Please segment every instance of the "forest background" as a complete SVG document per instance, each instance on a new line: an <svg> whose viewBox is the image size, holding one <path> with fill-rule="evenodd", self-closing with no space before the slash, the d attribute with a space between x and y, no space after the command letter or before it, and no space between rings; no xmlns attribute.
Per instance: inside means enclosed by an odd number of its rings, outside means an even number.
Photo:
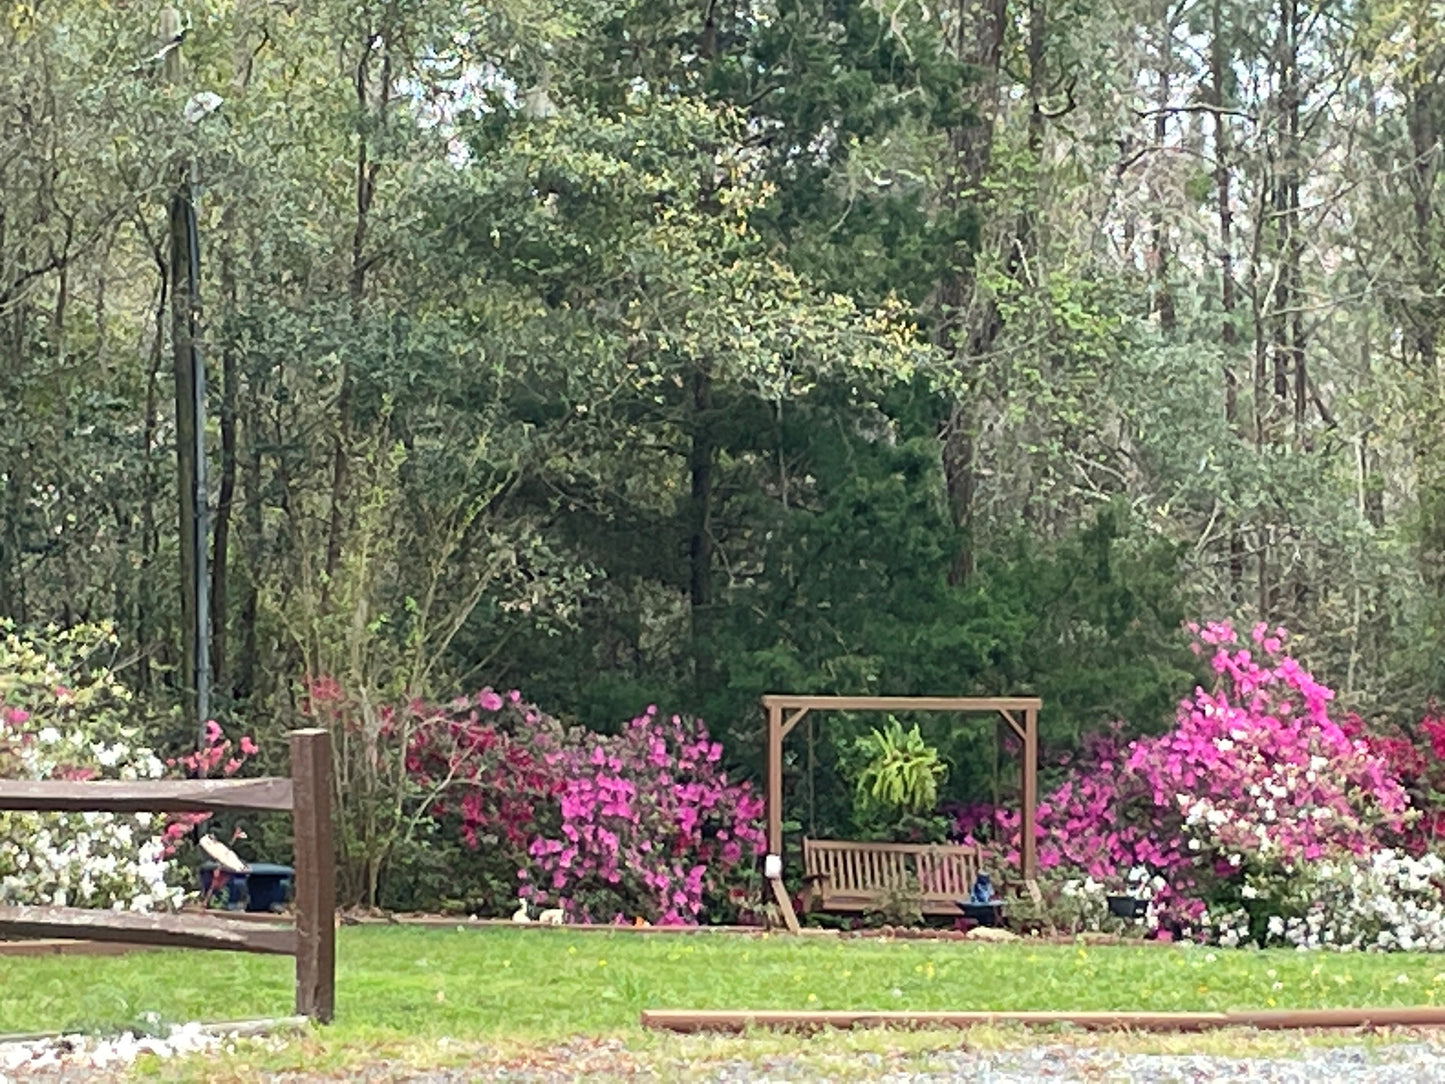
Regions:
<svg viewBox="0 0 1445 1084"><path fill-rule="evenodd" d="M261 738L296 724L323 676L369 703L516 686L563 719L613 734L647 702L705 717L745 775L758 767L761 692L1041 694L1046 753L1119 719L1137 733L1162 730L1199 675L1181 623L1208 617L1290 627L1293 652L1338 690L1341 705L1382 726L1417 719L1445 680L1438 645L1445 604L1445 392L1438 353L1445 314L1445 239L1439 202L1445 7L1429 2L958 0L501 0L208 0L186 6L180 43L160 40L158 3L9 0L0 31L0 616L28 626L113 623L120 637L112 663L158 744L185 745L168 209L179 179L194 168L201 258L199 345L207 367L213 715ZM789 778L814 825L845 816L847 786L829 781L867 719L807 734ZM973 799L998 786L998 735L942 720L924 726L949 763L948 798Z"/></svg>

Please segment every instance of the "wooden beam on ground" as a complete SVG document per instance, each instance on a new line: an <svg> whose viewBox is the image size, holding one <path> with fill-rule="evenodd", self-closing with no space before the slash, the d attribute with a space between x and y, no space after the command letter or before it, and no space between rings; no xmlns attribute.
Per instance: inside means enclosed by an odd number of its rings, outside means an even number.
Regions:
<svg viewBox="0 0 1445 1084"><path fill-rule="evenodd" d="M120 781L116 780L73 781L57 780L32 781L0 779L0 811L147 813L216 812L231 810L291 811L293 802L292 780L284 778L261 778L253 779Z"/></svg>
<svg viewBox="0 0 1445 1084"><path fill-rule="evenodd" d="M754 1028L798 1030L847 1029L866 1027L890 1027L897 1028L994 1026L1012 1024L1031 1026L1055 1026L1065 1023L1085 1029L1192 1030L1225 1026L1226 1016L1222 1013L991 1012L895 1011L723 1011L651 1010L642 1012L641 1023L646 1028L683 1032L740 1032Z"/></svg>
<svg viewBox="0 0 1445 1084"><path fill-rule="evenodd" d="M15 906L0 908L0 936L47 939L51 938L74 939L176 948L213 949L265 954L290 955L296 953L296 932L288 927L241 923L205 914L151 914L72 908Z"/></svg>
<svg viewBox="0 0 1445 1084"><path fill-rule="evenodd" d="M752 1028L799 1030L844 1029L863 1027L917 1028L1016 1025L1031 1027L1056 1027L1063 1024L1089 1030L1120 1030L1166 1032L1192 1032L1225 1028L1251 1028L1261 1030L1357 1029L1368 1027L1445 1027L1445 1006L1394 1007L1214 1012L1130 1012L974 1011L970 1012L848 1011L753 1011L647 1010L640 1014L643 1027L678 1032L742 1032Z"/></svg>

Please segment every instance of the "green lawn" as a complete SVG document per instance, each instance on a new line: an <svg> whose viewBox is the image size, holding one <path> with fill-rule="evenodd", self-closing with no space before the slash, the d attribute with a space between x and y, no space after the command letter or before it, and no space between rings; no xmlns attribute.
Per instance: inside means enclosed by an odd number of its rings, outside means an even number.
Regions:
<svg viewBox="0 0 1445 1084"><path fill-rule="evenodd" d="M409 1039L544 1042L566 1036L636 1036L639 1010L647 1008L1096 1009L1199 1010L1434 1003L1445 984L1445 957L1228 951L1170 947L1090 947L773 937L632 935L539 930L368 927L340 931L337 1022L327 1041ZM165 1021L238 1019L287 1014L291 1008L291 961L220 953L154 952L115 957L0 958L0 1032L124 1028L155 1012Z"/></svg>

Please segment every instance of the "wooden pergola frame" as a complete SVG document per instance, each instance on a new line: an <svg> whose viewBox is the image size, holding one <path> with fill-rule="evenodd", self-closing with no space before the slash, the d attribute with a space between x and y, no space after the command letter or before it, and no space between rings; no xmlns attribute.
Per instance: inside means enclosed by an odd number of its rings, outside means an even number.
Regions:
<svg viewBox="0 0 1445 1084"><path fill-rule="evenodd" d="M782 741L811 710L907 712L997 712L1022 742L1021 873L1026 882L1035 879L1037 870L1035 829L1037 797L1038 715L1042 700L1028 697L971 698L967 697L865 697L786 695L769 694L761 698L768 717L766 760L767 835L769 854L782 854Z"/></svg>

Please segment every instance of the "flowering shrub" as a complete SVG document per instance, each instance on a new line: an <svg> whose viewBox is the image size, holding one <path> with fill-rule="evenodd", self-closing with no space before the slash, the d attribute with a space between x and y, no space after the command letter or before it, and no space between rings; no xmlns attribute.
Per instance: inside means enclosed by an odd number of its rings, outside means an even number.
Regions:
<svg viewBox="0 0 1445 1084"><path fill-rule="evenodd" d="M0 626L0 776L27 779L153 779L165 775L168 765L139 740L125 718L130 694L100 658L112 651L117 640L112 630L96 625L26 634L5 623ZM97 813L58 815L0 813L0 902L147 910L177 906L185 892L171 884L173 841L205 815L162 827L165 819L143 814L127 817ZM192 755L193 766L203 763L217 774L232 774L241 764L213 722L207 749Z"/></svg>
<svg viewBox="0 0 1445 1084"><path fill-rule="evenodd" d="M432 797L419 831L431 830L424 844L398 857L417 866L429 858L450 860L449 883L437 887L439 894L452 897L472 896L514 905L519 889L517 871L531 863L529 848L541 832L556 832L560 825L560 800L570 759L562 755L565 748L580 741L552 717L525 703L516 689L502 695L487 687L471 697L459 698L442 707L415 703L404 709L410 714L405 765L421 803Z"/></svg>
<svg viewBox="0 0 1445 1084"><path fill-rule="evenodd" d="M405 762L417 812L472 854L451 877L481 891L493 912L510 911L519 897L538 907L560 906L576 921L611 921L621 916L662 923L695 922L708 903L733 896L739 870L765 849L758 821L763 807L748 785L730 782L722 765L722 750L700 721L661 717L652 706L613 737L564 726L513 691L502 694L489 688L441 706L417 701L381 711L386 726L405 736Z"/></svg>
<svg viewBox="0 0 1445 1084"><path fill-rule="evenodd" d="M1445 862L1436 854L1415 858L1388 848L1368 856L1300 865L1285 879L1246 877L1240 906L1216 909L1209 918L1209 932L1220 944L1230 948L1250 940L1263 945L1304 949L1445 951Z"/></svg>
<svg viewBox="0 0 1445 1084"><path fill-rule="evenodd" d="M1306 865L1327 860L1340 868L1368 858L1408 827L1409 797L1384 756L1331 720L1327 709L1333 694L1283 652L1283 631L1257 626L1247 647L1228 624L1212 624L1195 630L1197 651L1211 650L1210 665L1220 680L1215 692L1200 688L1178 708L1175 727L1164 735L1125 743L1115 730L1087 743L1071 776L1039 805L1039 866L1072 868L1100 882L1121 884L1129 870L1141 867L1164 879L1154 901L1161 922L1187 933L1219 932L1222 915L1230 929L1237 929L1246 886L1273 885L1281 892ZM991 819L1017 860L1018 814L998 810ZM966 834L984 827L976 810L960 824Z"/></svg>
<svg viewBox="0 0 1445 1084"><path fill-rule="evenodd" d="M1406 824L1398 840L1401 848L1411 855L1421 856L1445 837L1445 722L1433 704L1412 728L1397 728L1385 733L1369 733L1359 715L1349 714L1340 725L1351 738L1364 740L1373 752L1385 760L1410 797L1415 814Z"/></svg>
<svg viewBox="0 0 1445 1084"><path fill-rule="evenodd" d="M721 766L722 750L699 720L662 719L651 705L613 739L591 734L555 756L566 777L560 800L561 826L556 835L539 837L529 848L534 862L528 899L554 895L575 918L590 921L631 914L662 924L692 923L703 909L705 894L725 891L728 874L743 862L765 852L765 838L757 823L764 807L746 784L730 783Z"/></svg>

